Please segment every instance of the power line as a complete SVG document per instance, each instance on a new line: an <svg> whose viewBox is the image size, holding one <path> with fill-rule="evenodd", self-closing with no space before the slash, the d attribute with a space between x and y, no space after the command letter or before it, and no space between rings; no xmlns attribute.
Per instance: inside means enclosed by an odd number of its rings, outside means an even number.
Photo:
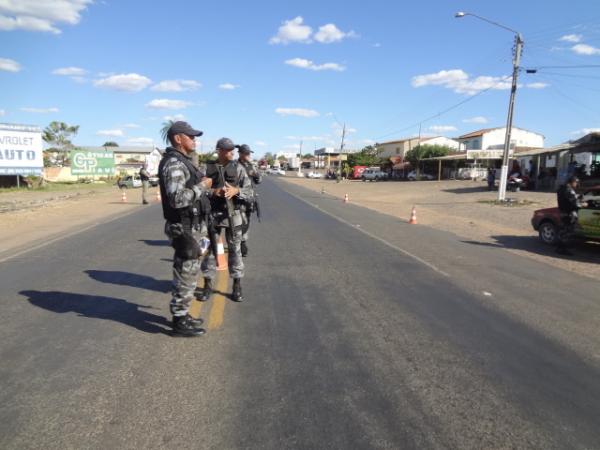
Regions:
<svg viewBox="0 0 600 450"><path fill-rule="evenodd" d="M537 66L530 68L526 68L529 70L533 69L537 70L548 69L574 69L595 68L600 68L600 64L590 64L586 65L557 65L551 66L553 65L543 66Z"/></svg>

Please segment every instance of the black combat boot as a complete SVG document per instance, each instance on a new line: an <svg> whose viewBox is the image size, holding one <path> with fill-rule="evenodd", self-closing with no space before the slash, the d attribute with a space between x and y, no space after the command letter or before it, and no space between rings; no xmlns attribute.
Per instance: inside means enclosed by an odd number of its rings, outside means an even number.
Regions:
<svg viewBox="0 0 600 450"><path fill-rule="evenodd" d="M204 287L202 288L196 288L195 293L195 295L198 301L204 302L209 300L212 292L212 280L208 278L204 278Z"/></svg>
<svg viewBox="0 0 600 450"><path fill-rule="evenodd" d="M242 294L241 283L241 279L236 277L233 281L232 300L236 302L241 302L245 299L244 298Z"/></svg>
<svg viewBox="0 0 600 450"><path fill-rule="evenodd" d="M173 335L179 337L190 337L201 336L206 333L205 329L201 328L197 323L198 321L187 314L186 316L173 316Z"/></svg>
<svg viewBox="0 0 600 450"><path fill-rule="evenodd" d="M248 253L248 248L246 242L247 241L242 241L241 244L241 253L242 257L246 257Z"/></svg>

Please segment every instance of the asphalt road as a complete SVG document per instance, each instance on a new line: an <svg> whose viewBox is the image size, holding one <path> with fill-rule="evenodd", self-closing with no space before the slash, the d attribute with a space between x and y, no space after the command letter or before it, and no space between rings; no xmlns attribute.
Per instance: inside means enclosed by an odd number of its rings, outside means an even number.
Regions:
<svg viewBox="0 0 600 450"><path fill-rule="evenodd" d="M253 223L244 289L247 300L240 305L229 301L226 272L219 273L219 293L207 304L194 303L193 311L206 319L209 333L198 339L175 339L167 333L171 249L165 245L159 205L140 207L139 212L66 237L0 262L0 449L163 448L266 449L431 448L600 448L600 283L562 271L494 247L477 245L443 232L416 226L269 178L261 187L262 224Z"/></svg>

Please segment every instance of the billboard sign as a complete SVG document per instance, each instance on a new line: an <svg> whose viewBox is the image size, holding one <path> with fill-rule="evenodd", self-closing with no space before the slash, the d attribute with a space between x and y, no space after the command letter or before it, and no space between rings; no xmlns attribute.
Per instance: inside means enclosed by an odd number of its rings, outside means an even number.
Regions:
<svg viewBox="0 0 600 450"><path fill-rule="evenodd" d="M70 151L71 169L71 175L87 175L110 176L115 174L114 151L91 151L76 149Z"/></svg>
<svg viewBox="0 0 600 450"><path fill-rule="evenodd" d="M503 155L503 150L467 150L467 160L479 160L498 159L502 159ZM512 157L514 152L511 148L508 156Z"/></svg>
<svg viewBox="0 0 600 450"><path fill-rule="evenodd" d="M43 156L42 135L40 127L27 125L9 124L0 124L0 175L41 175L43 168Z"/></svg>

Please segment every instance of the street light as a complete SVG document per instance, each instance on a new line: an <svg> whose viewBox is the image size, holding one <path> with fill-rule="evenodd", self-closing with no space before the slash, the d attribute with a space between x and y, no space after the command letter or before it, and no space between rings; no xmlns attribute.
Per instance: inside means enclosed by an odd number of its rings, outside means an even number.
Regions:
<svg viewBox="0 0 600 450"><path fill-rule="evenodd" d="M515 51L513 61L513 67L512 82L507 119L506 131L503 155L501 177L499 185L498 196L498 201L504 201L506 196L506 189L508 174L508 166L510 147L510 141L512 128L514 105L517 87L517 83L522 47L524 42L521 33L506 26L488 19L479 15L467 12L457 12L454 18L462 18L466 16L471 16L511 32L515 35Z"/></svg>

